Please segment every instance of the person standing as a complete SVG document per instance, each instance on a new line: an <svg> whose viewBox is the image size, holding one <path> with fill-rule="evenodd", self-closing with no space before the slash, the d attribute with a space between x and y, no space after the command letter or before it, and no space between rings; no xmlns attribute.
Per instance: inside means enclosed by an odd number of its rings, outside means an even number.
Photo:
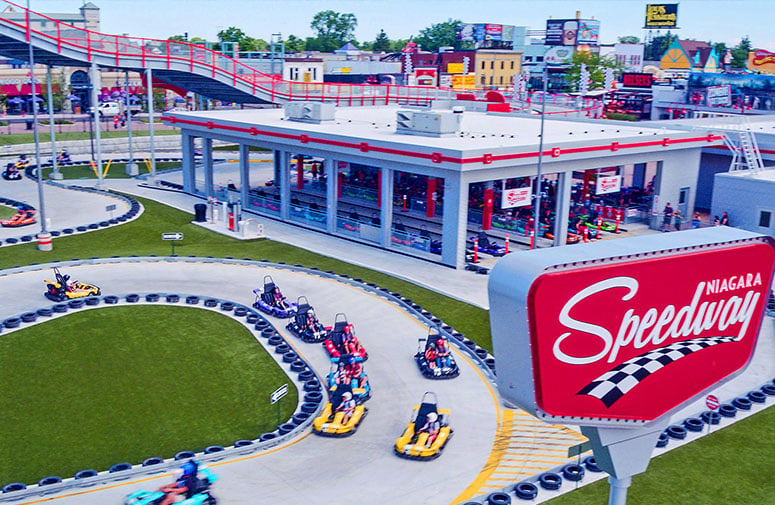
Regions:
<svg viewBox="0 0 775 505"><path fill-rule="evenodd" d="M669 201L663 210L663 214L662 231L665 232L669 231L669 227L671 223L673 217L674 211Z"/></svg>
<svg viewBox="0 0 775 505"><path fill-rule="evenodd" d="M701 218L699 213L695 211L692 221L692 228L695 229L700 228L701 222Z"/></svg>
<svg viewBox="0 0 775 505"><path fill-rule="evenodd" d="M674 222L675 230L680 232L682 220L682 215L679 208L674 213Z"/></svg>
<svg viewBox="0 0 775 505"><path fill-rule="evenodd" d="M725 226L730 226L729 219L729 217L727 211L723 211L722 216L720 221L720 225Z"/></svg>

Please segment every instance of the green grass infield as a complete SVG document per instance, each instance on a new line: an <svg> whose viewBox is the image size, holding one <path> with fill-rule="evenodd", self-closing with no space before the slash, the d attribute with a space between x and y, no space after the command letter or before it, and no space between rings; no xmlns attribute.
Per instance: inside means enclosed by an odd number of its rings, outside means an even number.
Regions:
<svg viewBox="0 0 775 505"><path fill-rule="evenodd" d="M62 173L63 179L97 179L96 171L90 165L67 165L59 167L60 172ZM118 163L112 163L107 167L107 161L104 161L102 169L104 174L103 177L112 179L119 178L130 178L126 173L126 163L122 162ZM181 162L156 162L156 168L157 172L181 168ZM136 163L140 174L149 173L149 168L145 162ZM49 179L53 168L43 168L43 175L44 179ZM105 172L106 167L108 168L107 172Z"/></svg>
<svg viewBox="0 0 775 505"><path fill-rule="evenodd" d="M0 219L4 219L9 218L17 213L19 211L14 207L13 207L5 205L0 205Z"/></svg>
<svg viewBox="0 0 775 505"><path fill-rule="evenodd" d="M0 383L4 394L0 395L0 484L18 481L29 484L51 474L67 478L84 469L105 470L119 462L139 463L151 456L169 458L181 450L200 451L210 445L227 446L240 439L253 439L277 426L277 408L269 403L269 393L290 380L248 330L232 318L206 310L186 307L141 305L84 310L0 337ZM282 422L290 418L297 404L296 388L290 388L288 396L279 402Z"/></svg>

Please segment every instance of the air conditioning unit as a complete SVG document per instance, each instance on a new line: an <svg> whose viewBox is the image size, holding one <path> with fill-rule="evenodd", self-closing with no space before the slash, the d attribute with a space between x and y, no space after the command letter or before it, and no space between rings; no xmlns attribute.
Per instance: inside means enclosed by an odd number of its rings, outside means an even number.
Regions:
<svg viewBox="0 0 775 505"><path fill-rule="evenodd" d="M335 118L335 105L330 103L318 102L291 102L284 105L285 118L289 120L312 123L320 123L324 121L333 121Z"/></svg>
<svg viewBox="0 0 775 505"><path fill-rule="evenodd" d="M404 110L397 112L396 125L396 133L436 137L445 136L450 136L456 134L460 129L462 114L456 111L423 110L423 111Z"/></svg>

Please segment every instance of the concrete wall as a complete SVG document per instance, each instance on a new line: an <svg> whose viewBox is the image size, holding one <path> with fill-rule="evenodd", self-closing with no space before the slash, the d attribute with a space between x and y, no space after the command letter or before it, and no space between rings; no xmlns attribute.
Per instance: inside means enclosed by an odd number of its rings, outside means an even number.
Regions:
<svg viewBox="0 0 775 505"><path fill-rule="evenodd" d="M729 171L731 160L731 156L713 153L703 152L701 156L700 168L697 183L697 193L695 206L699 209L706 211L710 209L712 201L715 175L721 173L725 173Z"/></svg>
<svg viewBox="0 0 775 505"><path fill-rule="evenodd" d="M731 225L740 228L769 235L775 238L775 177L770 177L768 180L739 172L718 174L715 177L713 195L713 203L711 209L711 218L716 215L721 216L723 211L728 211ZM762 210L771 212L772 217L769 228L758 227L760 215Z"/></svg>

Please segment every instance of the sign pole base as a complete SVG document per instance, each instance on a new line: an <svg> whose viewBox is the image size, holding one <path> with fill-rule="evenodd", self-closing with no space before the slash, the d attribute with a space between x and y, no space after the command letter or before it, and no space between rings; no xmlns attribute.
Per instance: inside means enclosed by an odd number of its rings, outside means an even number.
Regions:
<svg viewBox="0 0 775 505"><path fill-rule="evenodd" d="M609 476L610 491L609 496L609 505L626 505L627 491L631 483L631 477L617 478L613 476Z"/></svg>

